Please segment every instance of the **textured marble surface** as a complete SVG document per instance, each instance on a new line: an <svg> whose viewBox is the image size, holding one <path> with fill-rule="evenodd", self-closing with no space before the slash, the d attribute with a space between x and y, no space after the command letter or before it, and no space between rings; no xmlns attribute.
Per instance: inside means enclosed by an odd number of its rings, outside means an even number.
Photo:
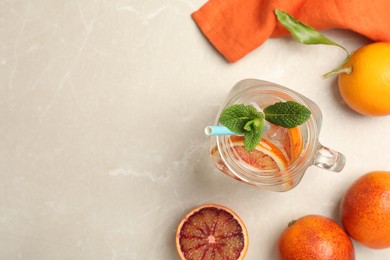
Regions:
<svg viewBox="0 0 390 260"><path fill-rule="evenodd" d="M360 116L348 109L339 97L335 78L322 80L321 75L333 68L345 58L343 51L334 47L300 45L289 38L271 39L237 63L229 64L213 49L190 18L190 14L204 4L206 0L125 0L55 1L1 0L0 6L0 259L177 259L174 240L176 225L190 209L205 203L218 203L230 207L240 215L248 227L250 244L246 259L276 259L276 239L290 220L308 214L321 214L339 221L339 201L346 188L363 173L377 169L390 170L389 135L390 117L372 118ZM203 132L204 127L212 123L219 106L231 87L243 78L256 78L276 82L302 93L318 103L324 116L320 141L325 145L346 154L347 164L342 173L332 173L313 167L309 168L300 186L286 193L267 192L242 184L223 175L212 166L208 154L208 139ZM323 33L352 50L370 42L359 35L344 30L330 30ZM357 259L390 259L390 250L372 250L355 243Z"/></svg>

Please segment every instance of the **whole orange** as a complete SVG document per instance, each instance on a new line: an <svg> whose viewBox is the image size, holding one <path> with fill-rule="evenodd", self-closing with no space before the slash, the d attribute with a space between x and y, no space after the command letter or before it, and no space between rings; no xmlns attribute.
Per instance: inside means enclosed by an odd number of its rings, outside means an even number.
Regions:
<svg viewBox="0 0 390 260"><path fill-rule="evenodd" d="M282 260L287 260L292 259L296 260L301 259L308 259L312 260L321 259L321 260L332 259L344 260L349 259L355 259L354 247L351 240L341 226L329 218L317 215L308 215L290 223L280 236L278 246L280 256Z"/></svg>
<svg viewBox="0 0 390 260"><path fill-rule="evenodd" d="M352 54L347 63L343 66L343 70L350 70L349 73L340 73L338 79L339 90L342 97L348 106L360 114L372 116L381 116L390 114L390 43L377 42L362 47Z"/></svg>
<svg viewBox="0 0 390 260"><path fill-rule="evenodd" d="M390 247L390 172L377 171L366 174L359 178L351 185L342 198L341 207L341 213L342 223L346 231L352 238L366 246L372 248L385 248Z"/></svg>

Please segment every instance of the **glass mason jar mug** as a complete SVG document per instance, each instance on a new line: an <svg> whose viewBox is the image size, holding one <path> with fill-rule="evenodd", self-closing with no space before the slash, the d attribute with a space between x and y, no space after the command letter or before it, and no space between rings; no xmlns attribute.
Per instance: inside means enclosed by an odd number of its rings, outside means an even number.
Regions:
<svg viewBox="0 0 390 260"><path fill-rule="evenodd" d="M220 109L216 118L215 125L219 125L219 117L225 108L234 104L252 105L260 111L266 107L277 102L294 101L303 105L311 111L311 116L304 124L290 129L283 128L267 122L267 126L257 147L251 152L247 152L243 144L243 137L236 135L214 135L210 137L210 155L215 166L224 173L242 182L272 191L287 191L298 185L308 167L313 165L336 172L341 171L345 163L345 157L340 153L321 145L318 140L322 119L321 111L314 102L302 95L288 88L267 81L252 79L246 79L239 82L232 88Z"/></svg>

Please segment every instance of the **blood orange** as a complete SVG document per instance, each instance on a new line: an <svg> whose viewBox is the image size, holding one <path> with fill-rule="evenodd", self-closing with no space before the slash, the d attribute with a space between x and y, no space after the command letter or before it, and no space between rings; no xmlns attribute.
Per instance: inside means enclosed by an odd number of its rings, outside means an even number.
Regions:
<svg viewBox="0 0 390 260"><path fill-rule="evenodd" d="M233 152L237 159L241 161L246 167L255 171L270 170L275 170L282 171L286 169L289 164L289 160L287 156L275 145L269 141L263 138L253 151L247 152L244 146L243 140L243 136L232 136L230 139L230 145Z"/></svg>
<svg viewBox="0 0 390 260"><path fill-rule="evenodd" d="M368 247L377 249L390 248L390 172L384 171L374 171L363 175L354 182L348 189L343 196L340 207L341 211L341 217L343 225L348 234L355 240Z"/></svg>
<svg viewBox="0 0 390 260"><path fill-rule="evenodd" d="M351 240L345 231L334 221L326 217L318 215L306 215L295 221L290 222L288 227L280 234L278 245L278 249L281 260L287 260L308 259L313 260L336 259L351 260L355 259L355 254L353 245Z"/></svg>
<svg viewBox="0 0 390 260"><path fill-rule="evenodd" d="M211 204L207 204L196 208L186 215L182 220L178 226L176 236L176 247L181 259L189 260L194 259L199 260L203 259L207 260L222 259L243 259L246 253L248 246L248 237L247 230L242 220L230 209L221 205Z"/></svg>

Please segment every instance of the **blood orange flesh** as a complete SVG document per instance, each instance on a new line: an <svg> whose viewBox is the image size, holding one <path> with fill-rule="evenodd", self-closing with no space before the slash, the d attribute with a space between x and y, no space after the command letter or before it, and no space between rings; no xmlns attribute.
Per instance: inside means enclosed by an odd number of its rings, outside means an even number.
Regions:
<svg viewBox="0 0 390 260"><path fill-rule="evenodd" d="M272 143L266 139L262 139L255 149L251 152L247 152L244 146L244 141L242 136L230 136L230 143L231 149L236 158L252 169L259 171L266 170L272 170L283 171L288 167L289 159L285 156L281 150Z"/></svg>
<svg viewBox="0 0 390 260"><path fill-rule="evenodd" d="M259 170L268 170L279 169L278 165L275 161L271 156L267 155L261 151L255 150L249 153L246 151L244 146L235 146L231 149L233 149L238 158L239 158L249 165Z"/></svg>
<svg viewBox="0 0 390 260"><path fill-rule="evenodd" d="M248 244L248 240L247 231L243 222L234 212L224 206L209 204L197 208L190 212L181 222L178 227L176 238L176 242L177 250L182 259L232 259L241 259L245 256Z"/></svg>

